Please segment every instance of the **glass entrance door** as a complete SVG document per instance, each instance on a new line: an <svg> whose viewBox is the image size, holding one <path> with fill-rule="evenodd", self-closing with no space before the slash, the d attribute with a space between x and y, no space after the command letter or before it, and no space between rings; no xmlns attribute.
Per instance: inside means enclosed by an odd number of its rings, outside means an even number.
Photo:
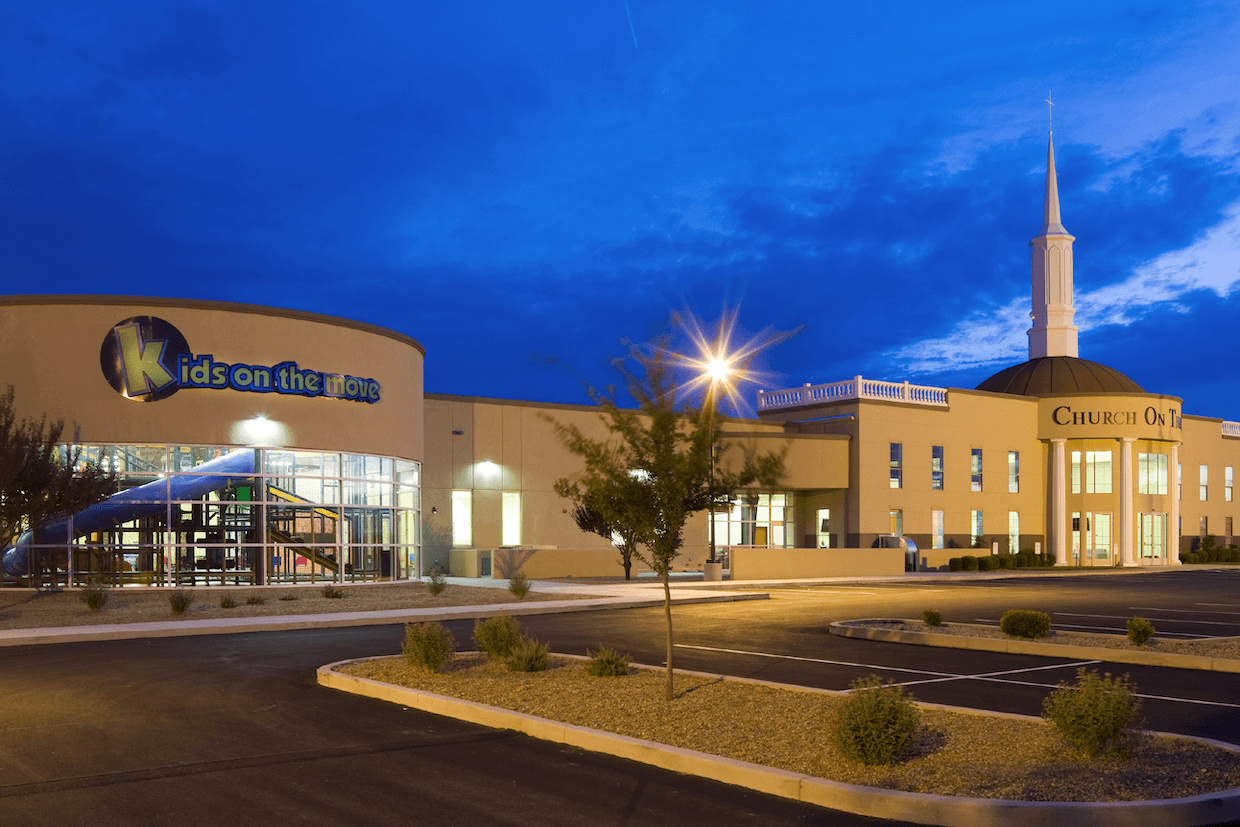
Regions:
<svg viewBox="0 0 1240 827"><path fill-rule="evenodd" d="M1139 543L1141 558L1146 559L1165 559L1166 539L1166 523L1167 515L1163 513L1141 513L1139 521Z"/></svg>

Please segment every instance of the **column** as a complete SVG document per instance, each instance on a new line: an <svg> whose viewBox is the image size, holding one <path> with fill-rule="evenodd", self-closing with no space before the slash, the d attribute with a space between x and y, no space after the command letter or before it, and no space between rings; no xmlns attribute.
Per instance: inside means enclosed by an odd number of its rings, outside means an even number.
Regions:
<svg viewBox="0 0 1240 827"><path fill-rule="evenodd" d="M1121 565L1126 567L1138 565L1134 553L1134 535L1135 519L1134 508L1133 455L1132 446L1135 438L1124 436L1121 440L1121 470L1120 529L1120 549Z"/></svg>
<svg viewBox="0 0 1240 827"><path fill-rule="evenodd" d="M1056 565L1067 565L1067 514L1066 503L1067 489L1065 471L1065 438L1053 438L1050 474L1052 482L1052 513L1049 527L1050 533L1049 541Z"/></svg>
<svg viewBox="0 0 1240 827"><path fill-rule="evenodd" d="M1168 532L1168 564L1177 566L1182 564L1180 557L1180 517L1179 494L1182 482L1179 476L1178 448L1181 443L1171 443L1169 473L1171 483L1169 490L1171 503Z"/></svg>

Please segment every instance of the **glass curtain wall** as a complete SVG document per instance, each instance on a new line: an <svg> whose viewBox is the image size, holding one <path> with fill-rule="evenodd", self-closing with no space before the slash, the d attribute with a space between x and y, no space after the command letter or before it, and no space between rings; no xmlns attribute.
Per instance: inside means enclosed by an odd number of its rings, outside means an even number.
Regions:
<svg viewBox="0 0 1240 827"><path fill-rule="evenodd" d="M328 581L402 580L417 577L420 542L420 463L398 458L330 452L222 447L81 445L81 460L95 462L117 474L118 494L70 518L58 534L31 545L30 577L42 582L75 586L97 579L116 585L236 585Z"/></svg>

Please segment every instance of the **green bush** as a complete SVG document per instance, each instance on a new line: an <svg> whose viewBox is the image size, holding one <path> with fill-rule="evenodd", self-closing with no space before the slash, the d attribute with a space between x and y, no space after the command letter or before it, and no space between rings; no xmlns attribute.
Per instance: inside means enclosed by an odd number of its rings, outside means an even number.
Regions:
<svg viewBox="0 0 1240 827"><path fill-rule="evenodd" d="M92 612L97 612L103 609L107 602L108 596L108 587L97 580L92 580L82 589L81 598Z"/></svg>
<svg viewBox="0 0 1240 827"><path fill-rule="evenodd" d="M1080 668L1077 673L1077 681L1074 686L1063 681L1043 702L1043 716L1053 724L1061 737L1068 745L1091 759L1106 753L1125 753L1139 732L1138 715L1141 703L1127 677L1116 679Z"/></svg>
<svg viewBox="0 0 1240 827"><path fill-rule="evenodd" d="M1230 554L1230 563L1240 563L1240 547L1232 546L1229 548Z"/></svg>
<svg viewBox="0 0 1240 827"><path fill-rule="evenodd" d="M1013 567L1018 569L1021 568L1030 568L1030 559L1031 555L1027 555L1023 553L1019 553L1012 556Z"/></svg>
<svg viewBox="0 0 1240 827"><path fill-rule="evenodd" d="M517 571L509 580L508 590L518 599L522 599L529 593L531 586L530 582L526 577L523 572Z"/></svg>
<svg viewBox="0 0 1240 827"><path fill-rule="evenodd" d="M475 620L473 638L476 649L486 654L489 659L505 659L512 651L522 638L522 631L517 621L509 616L501 615L496 617Z"/></svg>
<svg viewBox="0 0 1240 827"><path fill-rule="evenodd" d="M923 621L927 626L938 627L942 625L942 617L940 612L933 610L927 609L923 611Z"/></svg>
<svg viewBox="0 0 1240 827"><path fill-rule="evenodd" d="M1000 618L1000 629L1006 636L1028 639L1036 639L1045 637L1049 634L1051 621L1049 615L1043 612L1028 610L1008 610Z"/></svg>
<svg viewBox="0 0 1240 827"><path fill-rule="evenodd" d="M450 632L442 624L434 622L407 624L403 650L403 654L414 667L431 672L437 672L453 659L456 649L456 643Z"/></svg>
<svg viewBox="0 0 1240 827"><path fill-rule="evenodd" d="M192 592L185 590L178 589L169 593L169 598L171 611L177 615L181 615L185 614L193 603L193 596Z"/></svg>
<svg viewBox="0 0 1240 827"><path fill-rule="evenodd" d="M267 599L265 595L257 593L252 593L247 596L246 601L246 605L264 605Z"/></svg>
<svg viewBox="0 0 1240 827"><path fill-rule="evenodd" d="M345 595L343 588L328 584L322 587L321 593L324 598L333 599L342 599Z"/></svg>
<svg viewBox="0 0 1240 827"><path fill-rule="evenodd" d="M999 569L1005 570L1014 569L1015 565L1012 554L1003 553L996 556L996 559L999 565Z"/></svg>
<svg viewBox="0 0 1240 827"><path fill-rule="evenodd" d="M505 660L509 670L519 672L537 672L546 670L547 662L548 647L526 636L522 636Z"/></svg>
<svg viewBox="0 0 1240 827"><path fill-rule="evenodd" d="M1156 632L1155 626L1146 619L1138 616L1131 618L1127 621L1127 636L1130 642L1137 646L1144 646L1148 640L1154 636Z"/></svg>
<svg viewBox="0 0 1240 827"><path fill-rule="evenodd" d="M617 651L601 645L596 652L587 652L591 660L587 669L588 675L602 677L617 677L627 675L631 660L628 655L621 655Z"/></svg>
<svg viewBox="0 0 1240 827"><path fill-rule="evenodd" d="M220 595L219 603L220 608L229 609L234 608L238 606L238 602L234 595L230 592L225 592Z"/></svg>
<svg viewBox="0 0 1240 827"><path fill-rule="evenodd" d="M959 557L953 557L948 560L949 571L954 572L962 571L962 559Z"/></svg>
<svg viewBox="0 0 1240 827"><path fill-rule="evenodd" d="M445 576L441 570L436 567L430 574L427 584L427 589L431 596L436 597L443 593L447 585Z"/></svg>
<svg viewBox="0 0 1240 827"><path fill-rule="evenodd" d="M886 684L876 674L853 682L848 696L839 707L834 734L836 745L845 757L870 765L889 765L904 755L912 745L918 724L917 711L903 687Z"/></svg>
<svg viewBox="0 0 1240 827"><path fill-rule="evenodd" d="M965 555L961 557L961 567L963 571L978 571L978 558L973 555Z"/></svg>

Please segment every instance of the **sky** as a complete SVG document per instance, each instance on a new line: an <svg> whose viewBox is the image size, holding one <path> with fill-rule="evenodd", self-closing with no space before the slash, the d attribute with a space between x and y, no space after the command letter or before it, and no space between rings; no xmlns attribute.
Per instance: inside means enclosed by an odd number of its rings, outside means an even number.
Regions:
<svg viewBox="0 0 1240 827"><path fill-rule="evenodd" d="M1049 109L1053 123L1063 223L1073 235L1080 356L1118 368L1150 391L1183 397L1185 412L1240 421L1240 389L1235 364L1240 272L1240 3L765 2L620 0L507 2L103 2L0 0L0 293L115 294L246 302L355 318L409 335L424 345L426 392L587 404L586 388L616 381L611 359L666 332L688 346L670 319L736 317L736 342L785 338L758 354L744 397L751 415L756 392L854 377L968 388L1027 356L1031 239L1041 226Z"/></svg>

